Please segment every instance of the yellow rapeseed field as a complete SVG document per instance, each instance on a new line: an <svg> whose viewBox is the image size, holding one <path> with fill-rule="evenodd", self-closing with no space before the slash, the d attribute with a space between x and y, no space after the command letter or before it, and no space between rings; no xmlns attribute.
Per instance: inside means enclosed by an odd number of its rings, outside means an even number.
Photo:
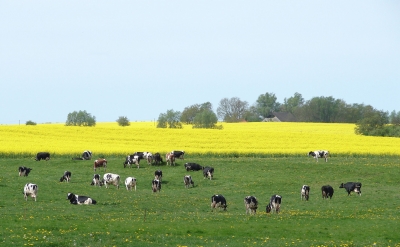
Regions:
<svg viewBox="0 0 400 247"><path fill-rule="evenodd" d="M400 138L376 137L359 136L354 133L354 124L297 123L270 122L266 123L222 123L224 130L194 129L189 125L184 125L182 129L157 129L154 122L133 122L127 127L121 127L115 122L111 123L99 123L94 127L73 127L62 124L39 124L35 126L19 125L6 125L0 126L0 153L4 156L27 154L35 154L40 151L46 151L58 155L79 155L85 150L91 150L95 156L126 155L138 151L145 151L165 153L172 150L183 150L188 154L199 154L212 153L216 155L228 155L281 156L306 155L309 151L321 149L330 151L333 156L356 155L400 155Z"/></svg>

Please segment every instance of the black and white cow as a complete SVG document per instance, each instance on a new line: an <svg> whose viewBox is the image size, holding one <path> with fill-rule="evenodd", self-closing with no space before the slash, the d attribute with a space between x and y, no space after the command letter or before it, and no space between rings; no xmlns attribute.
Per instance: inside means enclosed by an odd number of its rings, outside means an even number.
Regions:
<svg viewBox="0 0 400 247"><path fill-rule="evenodd" d="M149 152L147 152L146 156L145 154L145 158L146 160L148 165L152 165L154 160L153 154Z"/></svg>
<svg viewBox="0 0 400 247"><path fill-rule="evenodd" d="M361 187L363 185L359 182L349 182L345 183L340 183L342 184L338 187L341 188L345 188L348 194L348 196L352 193L350 192L354 192L360 195L361 197Z"/></svg>
<svg viewBox="0 0 400 247"><path fill-rule="evenodd" d="M162 181L162 177L163 175L162 170L156 170L154 174L155 175L155 179L160 181L161 183Z"/></svg>
<svg viewBox="0 0 400 247"><path fill-rule="evenodd" d="M308 156L311 156L315 158L316 160L316 162L318 162L318 158L324 158L325 160L325 162L327 162L329 154L329 151L323 150L317 150L315 151L310 151L308 154Z"/></svg>
<svg viewBox="0 0 400 247"><path fill-rule="evenodd" d="M189 175L185 175L183 178L184 183L186 188L188 188L190 187L191 184L193 188L194 186L194 181L193 181L191 176Z"/></svg>
<svg viewBox="0 0 400 247"><path fill-rule="evenodd" d="M83 161L84 160L91 160L92 156L92 152L89 150L85 150L82 154Z"/></svg>
<svg viewBox="0 0 400 247"><path fill-rule="evenodd" d="M172 153L167 153L166 156L166 162L168 166L168 163L171 167L172 163L175 167L175 159L176 159L173 153L171 152Z"/></svg>
<svg viewBox="0 0 400 247"><path fill-rule="evenodd" d="M96 169L102 167L104 168L104 171L106 171L107 165L107 160L105 159L98 159L94 161L94 170L96 173Z"/></svg>
<svg viewBox="0 0 400 247"><path fill-rule="evenodd" d="M23 192L25 200L27 200L28 196L31 196L36 201L38 190L38 186L35 184L31 183L27 183L24 187L24 188Z"/></svg>
<svg viewBox="0 0 400 247"><path fill-rule="evenodd" d="M160 192L161 188L161 184L160 180L156 179L155 179L153 180L152 181L152 191L154 192L158 192L156 191Z"/></svg>
<svg viewBox="0 0 400 247"><path fill-rule="evenodd" d="M209 178L211 180L212 180L214 172L214 168L212 167L206 167L203 169L203 173L204 179Z"/></svg>
<svg viewBox="0 0 400 247"><path fill-rule="evenodd" d="M220 211L222 208L225 212L226 211L227 205L225 197L221 195L216 194L211 197L211 211L214 211L214 209L220 208Z"/></svg>
<svg viewBox="0 0 400 247"><path fill-rule="evenodd" d="M132 190L132 188L134 188L136 192L136 185L137 181L135 177L127 177L125 181L125 185L127 190L130 191L128 190Z"/></svg>
<svg viewBox="0 0 400 247"><path fill-rule="evenodd" d="M94 174L91 184L91 185L98 186L96 185L101 186L103 185L103 183L100 179L100 175L98 174Z"/></svg>
<svg viewBox="0 0 400 247"><path fill-rule="evenodd" d="M71 178L71 172L69 171L65 171L63 175L60 179L60 182L66 181L69 182Z"/></svg>
<svg viewBox="0 0 400 247"><path fill-rule="evenodd" d="M67 200L69 200L71 204L78 205L84 204L85 205L96 204L97 202L97 201L87 196L84 196L76 195L72 193L68 193L67 196Z"/></svg>
<svg viewBox="0 0 400 247"><path fill-rule="evenodd" d="M44 160L48 161L50 158L50 153L48 152L38 152L35 158L36 161L39 161L43 159Z"/></svg>
<svg viewBox="0 0 400 247"><path fill-rule="evenodd" d="M145 159L147 155L149 152L135 152L135 153L131 155L136 156L137 156L141 159Z"/></svg>
<svg viewBox="0 0 400 247"><path fill-rule="evenodd" d="M246 210L246 214L256 214L256 211L258 207L258 201L256 197L254 196L247 196L244 198L244 202Z"/></svg>
<svg viewBox="0 0 400 247"><path fill-rule="evenodd" d="M116 186L118 190L119 188L120 180L120 176L117 174L109 173L105 173L103 177L103 181L102 181L107 189L110 184Z"/></svg>
<svg viewBox="0 0 400 247"><path fill-rule="evenodd" d="M162 158L160 154L160 152L159 154L158 152L154 154L154 163L157 165L161 165L163 162Z"/></svg>
<svg viewBox="0 0 400 247"><path fill-rule="evenodd" d="M323 199L327 199L329 197L331 199L333 195L334 191L334 189L329 185L325 185L321 187L322 197Z"/></svg>
<svg viewBox="0 0 400 247"><path fill-rule="evenodd" d="M30 172L32 169L24 166L20 166L19 169L19 176L28 176Z"/></svg>
<svg viewBox="0 0 400 247"><path fill-rule="evenodd" d="M171 155L172 153L176 159L184 159L185 151L171 151Z"/></svg>
<svg viewBox="0 0 400 247"><path fill-rule="evenodd" d="M278 195L274 195L270 198L270 202L266 207L266 213L270 213L272 211L276 211L274 212L279 213L281 205L282 196Z"/></svg>
<svg viewBox="0 0 400 247"><path fill-rule="evenodd" d="M205 168L200 165L196 163L186 163L184 166L187 172L188 171L197 171L202 170Z"/></svg>
<svg viewBox="0 0 400 247"><path fill-rule="evenodd" d="M303 185L301 189L301 200L303 200L303 197L307 202L309 199L310 186L306 185Z"/></svg>
<svg viewBox="0 0 400 247"><path fill-rule="evenodd" d="M125 169L128 165L131 169L132 164L136 164L137 168L141 168L139 166L141 158L139 157L142 157L137 155L131 154L133 155L128 155L125 160L123 164Z"/></svg>

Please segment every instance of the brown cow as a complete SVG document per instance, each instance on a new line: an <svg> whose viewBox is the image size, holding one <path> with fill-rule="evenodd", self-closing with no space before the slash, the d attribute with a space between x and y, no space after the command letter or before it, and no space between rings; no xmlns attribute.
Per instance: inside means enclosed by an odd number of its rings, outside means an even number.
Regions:
<svg viewBox="0 0 400 247"><path fill-rule="evenodd" d="M107 164L107 160L105 159L97 159L99 160L95 160L94 163L94 170L96 173L96 168L103 167L105 172L106 170Z"/></svg>
<svg viewBox="0 0 400 247"><path fill-rule="evenodd" d="M166 156L166 161L168 166L168 164L171 165L173 164L175 167L175 157L173 153L167 153Z"/></svg>

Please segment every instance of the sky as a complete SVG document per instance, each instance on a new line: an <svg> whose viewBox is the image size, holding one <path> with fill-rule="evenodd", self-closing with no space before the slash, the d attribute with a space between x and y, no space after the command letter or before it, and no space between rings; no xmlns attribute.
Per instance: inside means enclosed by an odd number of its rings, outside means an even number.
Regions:
<svg viewBox="0 0 400 247"><path fill-rule="evenodd" d="M365 104L384 111L400 111L400 1L266 1L206 1L89 1L20 1L6 0L0 2L0 124L23 124L29 120L39 123L65 123L70 112L84 110L96 117L96 122L112 122L125 115L130 121L153 121L168 110L183 111L186 106L211 102L215 113L221 99L236 97L253 105L261 94L274 93L280 103L297 93L301 94L306 101L316 97L331 97L344 100L348 104Z"/></svg>

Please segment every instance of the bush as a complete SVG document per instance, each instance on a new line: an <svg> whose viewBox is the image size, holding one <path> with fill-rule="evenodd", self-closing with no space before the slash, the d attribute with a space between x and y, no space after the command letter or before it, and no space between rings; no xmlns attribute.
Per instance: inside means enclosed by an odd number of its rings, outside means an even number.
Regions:
<svg viewBox="0 0 400 247"><path fill-rule="evenodd" d="M37 123L30 120L29 119L26 123L26 125L37 125Z"/></svg>
<svg viewBox="0 0 400 247"><path fill-rule="evenodd" d="M117 122L119 126L125 127L126 126L130 126L130 122L128 118L125 116L121 116L115 121Z"/></svg>

